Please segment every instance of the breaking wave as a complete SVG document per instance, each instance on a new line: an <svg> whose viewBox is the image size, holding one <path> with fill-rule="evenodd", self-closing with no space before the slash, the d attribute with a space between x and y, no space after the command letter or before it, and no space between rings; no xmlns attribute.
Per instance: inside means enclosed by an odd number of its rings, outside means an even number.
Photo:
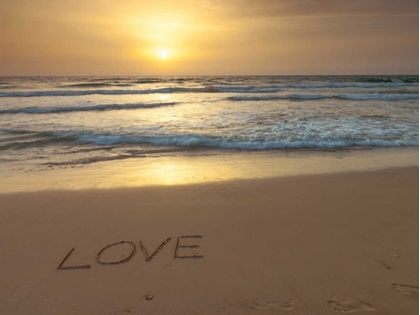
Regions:
<svg viewBox="0 0 420 315"><path fill-rule="evenodd" d="M314 133L309 130L299 132L292 136L285 132L276 135L272 134L264 138L257 139L252 136L246 137L212 137L198 134L158 135L103 133L76 131L69 131L32 133L28 131L13 131L9 132L19 135L27 133L31 136L21 142L12 142L0 147L0 149L14 149L74 142L82 144L91 144L99 146L138 145L145 144L155 146L160 146L177 148L181 151L190 148L235 149L245 150L294 149L308 148L317 149L328 149L361 146L384 147L418 146L418 132L407 132L407 128L412 128L405 123L398 126L399 132L406 133L399 137L395 137L396 130L387 130L375 131L376 126L372 126L372 133L361 135L359 130L349 131L348 127L339 128L333 135L328 136L324 133ZM364 125L367 127L372 124L371 120ZM359 124L361 122L352 122Z"/></svg>
<svg viewBox="0 0 420 315"><path fill-rule="evenodd" d="M282 140L238 140L215 138L200 136L189 135L181 136L153 137L98 135L83 135L77 137L77 141L102 145L129 144L147 144L167 146L194 147L202 147L226 149L258 150L296 148L317 148L321 149L346 147L355 146L371 146L384 147L407 146L417 146L419 141L411 140L394 140L372 139L353 139L307 140L303 139L294 141L286 139Z"/></svg>

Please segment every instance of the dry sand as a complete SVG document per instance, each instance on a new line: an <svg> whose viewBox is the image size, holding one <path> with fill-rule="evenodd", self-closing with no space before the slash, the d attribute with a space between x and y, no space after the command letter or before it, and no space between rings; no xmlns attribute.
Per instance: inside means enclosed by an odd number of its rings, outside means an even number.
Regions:
<svg viewBox="0 0 420 315"><path fill-rule="evenodd" d="M6 194L0 195L0 271L0 314L61 314L301 314L337 314L351 312L358 314L418 314L418 166L370 171L204 183L199 184L101 190L49 191ZM103 247L121 241L133 241L137 252L125 263L109 265L98 264L95 259ZM129 257L133 246L129 243L122 243L105 249L98 259L103 262L119 261ZM204 256L192 258L174 258L178 237L185 235L199 235L203 238L180 238L178 246L199 245L192 248L178 247L178 256ZM74 246L74 250L61 267L90 264L90 268L56 269ZM150 261L139 246L141 240L150 257L160 244L172 237Z"/></svg>

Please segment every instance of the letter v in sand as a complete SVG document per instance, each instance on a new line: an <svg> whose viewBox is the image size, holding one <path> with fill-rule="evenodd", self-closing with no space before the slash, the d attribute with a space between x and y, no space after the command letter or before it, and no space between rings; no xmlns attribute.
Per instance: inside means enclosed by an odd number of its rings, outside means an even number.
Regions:
<svg viewBox="0 0 420 315"><path fill-rule="evenodd" d="M144 246L141 240L140 240L139 244L145 256L145 260L147 261L151 261L157 254L172 238L170 237L163 242L161 244L150 257L149 255L146 248Z"/></svg>

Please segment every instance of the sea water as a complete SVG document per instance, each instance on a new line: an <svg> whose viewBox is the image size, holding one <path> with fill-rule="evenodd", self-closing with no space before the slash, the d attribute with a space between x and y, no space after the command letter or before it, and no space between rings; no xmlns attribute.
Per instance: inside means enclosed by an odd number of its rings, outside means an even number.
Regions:
<svg viewBox="0 0 420 315"><path fill-rule="evenodd" d="M417 76L201 76L193 77L0 77L0 169L3 173L15 170L32 170L44 167L88 166L94 163L116 160L155 157L177 154L223 154L232 150L251 151L349 149L357 148L418 146L419 85Z"/></svg>

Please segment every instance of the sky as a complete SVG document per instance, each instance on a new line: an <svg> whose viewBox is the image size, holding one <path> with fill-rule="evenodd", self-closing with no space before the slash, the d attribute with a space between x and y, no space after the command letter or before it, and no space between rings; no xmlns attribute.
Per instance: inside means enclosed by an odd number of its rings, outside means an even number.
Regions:
<svg viewBox="0 0 420 315"><path fill-rule="evenodd" d="M122 1L100 0L0 0L0 75L250 75L405 74L418 74L419 64L419 0L188 0L126 0Z"/></svg>

